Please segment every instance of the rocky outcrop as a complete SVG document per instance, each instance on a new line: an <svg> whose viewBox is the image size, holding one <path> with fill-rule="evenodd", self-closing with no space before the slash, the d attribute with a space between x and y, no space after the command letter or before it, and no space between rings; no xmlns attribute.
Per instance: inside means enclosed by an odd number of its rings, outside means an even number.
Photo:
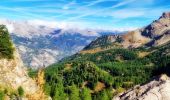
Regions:
<svg viewBox="0 0 170 100"><path fill-rule="evenodd" d="M159 18L170 18L170 12L164 12L162 16Z"/></svg>
<svg viewBox="0 0 170 100"><path fill-rule="evenodd" d="M163 13L161 17L157 20L154 21L149 25L145 27L144 28L129 32L127 34L123 35L123 39L124 41L123 43L124 47L138 47L143 45L150 46L158 46L168 42L169 40L170 42L170 37L169 33L170 29L170 12L167 12Z"/></svg>
<svg viewBox="0 0 170 100"><path fill-rule="evenodd" d="M148 83L144 85L140 86L137 86L132 89L129 90L125 92L114 97L113 100L170 100L170 79L169 77L165 75L161 75L160 77L154 79Z"/></svg>
<svg viewBox="0 0 170 100"><path fill-rule="evenodd" d="M141 32L141 30L136 30L134 31L129 32L126 34L122 35L122 39L124 40L122 43L123 47L126 48L134 48L138 47L142 45L144 45L149 42L151 41L151 39L142 35Z"/></svg>
<svg viewBox="0 0 170 100"><path fill-rule="evenodd" d="M165 43L166 41L170 41L170 39L169 34L166 33L169 33L170 29L170 12L166 12L164 13L163 13L161 17L157 20L156 20L152 23L143 29L141 33L143 36L148 37L152 40L148 43L146 43L150 45L148 46L158 46ZM166 38L166 39L163 38L167 37Z"/></svg>
<svg viewBox="0 0 170 100"><path fill-rule="evenodd" d="M169 42L170 40L170 30L167 30L164 34L159 37L161 38L159 38L152 42L154 42L153 46L154 45L155 46L164 44Z"/></svg>
<svg viewBox="0 0 170 100"><path fill-rule="evenodd" d="M166 12L168 13L163 13L161 17L157 20L156 20L145 28L142 33L144 36L149 36L150 38L154 38L164 34L167 30L170 30L170 18L169 14L170 16L170 12Z"/></svg>
<svg viewBox="0 0 170 100"><path fill-rule="evenodd" d="M21 86L23 87L26 93L33 94L38 90L38 87L34 81L30 78L29 77L27 74L27 72L23 65L23 64L20 58L18 53L15 50L14 54L14 58L12 59L0 59L0 85L6 86L14 89L17 90L18 87Z"/></svg>
<svg viewBox="0 0 170 100"><path fill-rule="evenodd" d="M1 49L0 53L4 53L4 51L7 52L11 52L7 54L6 55L6 56L10 54L13 56L11 58L3 57L5 56L0 56L0 86L2 90L2 87L5 91L5 89L9 89L13 91L17 91L19 87L22 87L25 93L24 98L27 98L29 100L43 100L47 97L43 94L43 92L40 87L35 80L32 79L28 76L26 67L24 65L18 53L13 45L13 43L11 48L14 48L12 51L5 49L11 47L8 45L4 46L5 42L3 45L1 42ZM1 29L1 33L3 33L8 34L7 30ZM8 39L10 42L9 38L5 38ZM3 37L0 38L2 40ZM5 34L0 34L3 35ZM2 48L5 47L7 48ZM8 100L10 99L5 99Z"/></svg>

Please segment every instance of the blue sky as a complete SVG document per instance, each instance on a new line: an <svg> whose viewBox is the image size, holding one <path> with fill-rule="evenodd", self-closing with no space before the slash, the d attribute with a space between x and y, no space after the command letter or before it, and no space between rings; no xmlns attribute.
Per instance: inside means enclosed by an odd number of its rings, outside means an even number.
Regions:
<svg viewBox="0 0 170 100"><path fill-rule="evenodd" d="M0 18L6 19L19 20L41 20L48 21L65 24L69 23L74 23L73 28L75 24L79 27L93 28L106 29L131 29L141 27L146 25L150 23L154 20L158 18L164 12L170 11L170 1L168 0L1 0L0 3Z"/></svg>

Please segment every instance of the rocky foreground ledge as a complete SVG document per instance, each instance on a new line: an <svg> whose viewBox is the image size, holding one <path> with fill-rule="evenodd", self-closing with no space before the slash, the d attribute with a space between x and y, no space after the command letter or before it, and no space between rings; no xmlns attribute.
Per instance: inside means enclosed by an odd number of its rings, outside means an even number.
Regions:
<svg viewBox="0 0 170 100"><path fill-rule="evenodd" d="M166 75L161 75L160 77L156 78L155 78L151 81L148 83L144 85L139 86L135 86L134 88L129 90L125 92L120 94L113 98L113 100L170 100L170 78Z"/></svg>

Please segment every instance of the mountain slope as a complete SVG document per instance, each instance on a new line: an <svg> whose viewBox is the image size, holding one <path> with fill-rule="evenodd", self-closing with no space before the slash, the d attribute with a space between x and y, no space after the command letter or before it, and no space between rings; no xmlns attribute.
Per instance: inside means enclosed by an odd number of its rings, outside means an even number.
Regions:
<svg viewBox="0 0 170 100"><path fill-rule="evenodd" d="M58 63L52 65L45 69L46 83L45 91L52 97L55 98L55 95L56 90L52 89L59 84L65 87L60 90L68 92L63 92L61 93L68 95L67 98L72 94L71 90L68 88L76 85L77 89L77 93L82 94L81 90L85 88L90 89L91 98L94 100L101 100L106 97L110 100L116 95L120 93L124 92L135 86L139 84L143 84L147 82L154 77L159 75L163 73L170 75L169 65L170 63L170 44L169 37L165 42L162 35L170 34L165 32L159 34L159 38L155 37L151 37L141 34L146 28L141 29L130 32L125 33L127 34L117 35L110 35L102 36L93 41L81 51L69 57L65 58ZM150 44L153 40L160 43L160 45ZM100 78L103 72L107 74ZM58 81L60 80L64 80L60 83ZM101 72L99 74L97 69ZM100 91L94 91L98 89ZM162 38L163 40L159 42ZM52 92L54 94L49 94ZM87 63L90 62L91 64Z"/></svg>
<svg viewBox="0 0 170 100"><path fill-rule="evenodd" d="M5 93L5 90L7 94L5 94L6 96L12 99L16 99L17 95L15 92L20 87L22 87L25 92L25 94L26 98L30 99L32 98L36 99L37 98L37 100L41 98L43 99L45 95L39 94L38 93L38 92L42 92L43 93L40 89L40 88L35 81L36 80L33 80L28 76L27 71L23 64L22 60L21 60L19 55L17 51L18 50L15 50L14 46L11 41L7 28L4 27L6 26L0 25L0 41L1 41L0 45L1 49L0 54L0 82L1 90L0 88L1 93L3 90ZM38 96L39 97L34 98L34 96Z"/></svg>
<svg viewBox="0 0 170 100"><path fill-rule="evenodd" d="M143 46L149 46L147 47L154 46L159 46L164 44L170 41L170 12L165 12L167 13L163 13L161 17L157 20L154 21L149 25L143 28L128 32L124 34L120 35L109 35L97 38L96 40L92 41L89 45L84 48L85 51L90 49L99 48L106 49L107 51L107 48L123 47L124 48L135 48Z"/></svg>
<svg viewBox="0 0 170 100"><path fill-rule="evenodd" d="M87 43L96 37L94 37L82 36L78 34L72 35L67 34L63 34L62 36L57 37L53 37L53 35L45 36L36 36L32 38L20 37L15 36L17 35L12 35L13 40L17 46L22 58L26 65L36 69L42 67L47 66L56 62L62 58L66 56L68 56L77 52L81 49L86 45L89 44Z"/></svg>

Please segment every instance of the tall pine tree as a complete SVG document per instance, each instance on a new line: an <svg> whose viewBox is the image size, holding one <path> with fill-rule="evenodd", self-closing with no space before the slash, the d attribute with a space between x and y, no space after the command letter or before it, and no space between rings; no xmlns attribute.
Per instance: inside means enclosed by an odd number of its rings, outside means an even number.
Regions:
<svg viewBox="0 0 170 100"><path fill-rule="evenodd" d="M70 100L80 100L79 91L79 90L76 85L73 84L70 88L71 93L70 94Z"/></svg>
<svg viewBox="0 0 170 100"><path fill-rule="evenodd" d="M55 87L55 91L54 95L53 100L66 100L66 98L67 98L65 93L64 92L64 88L62 80L58 80L58 82Z"/></svg>
<svg viewBox="0 0 170 100"><path fill-rule="evenodd" d="M91 96L90 89L86 88L83 88L81 94L81 100L92 100Z"/></svg>

